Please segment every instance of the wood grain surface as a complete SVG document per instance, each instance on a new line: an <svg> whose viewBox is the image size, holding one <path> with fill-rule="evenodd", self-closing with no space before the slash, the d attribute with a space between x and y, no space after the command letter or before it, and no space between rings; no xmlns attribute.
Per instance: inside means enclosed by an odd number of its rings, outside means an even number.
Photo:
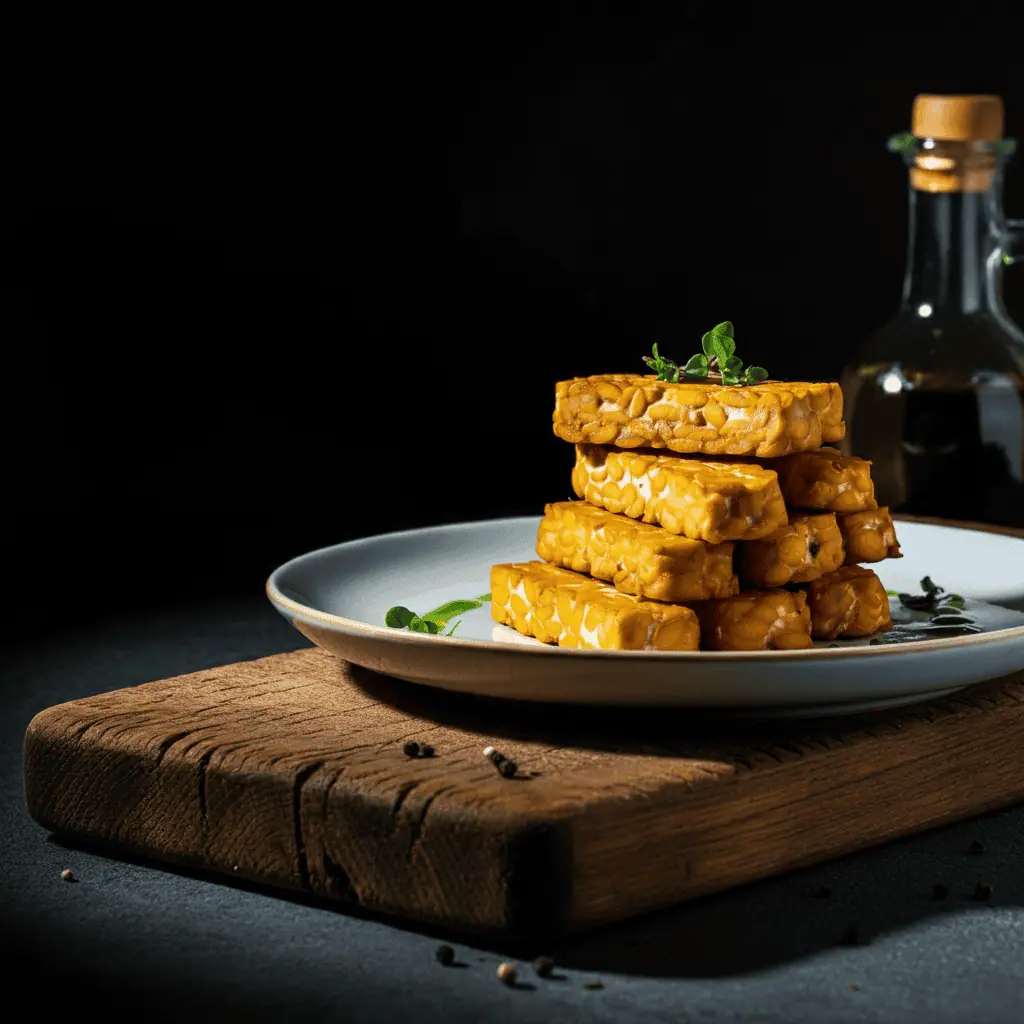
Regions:
<svg viewBox="0 0 1024 1024"><path fill-rule="evenodd" d="M109 849L197 867L458 929L536 937L580 930L811 863L1024 798L1024 676L996 681L927 705L827 722L757 725L717 722L687 714L523 705L430 690L354 668L316 648L114 691L50 708L33 718L25 737L25 785L29 810L43 826L72 839L99 841ZM481 753L492 744L519 763L518 777L503 779ZM433 744L435 757L409 759L401 748L407 739Z"/></svg>

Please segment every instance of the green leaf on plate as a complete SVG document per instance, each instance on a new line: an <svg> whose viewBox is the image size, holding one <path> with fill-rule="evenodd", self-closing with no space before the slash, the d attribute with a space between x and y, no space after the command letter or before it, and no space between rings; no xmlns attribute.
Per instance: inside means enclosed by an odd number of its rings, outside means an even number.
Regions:
<svg viewBox="0 0 1024 1024"><path fill-rule="evenodd" d="M481 607L482 602L475 600L454 600L445 603L420 617L424 619L436 623L443 623L454 617Z"/></svg>
<svg viewBox="0 0 1024 1024"><path fill-rule="evenodd" d="M394 628L404 628L408 626L416 616L411 610L402 606L394 606L387 611L385 617L385 625Z"/></svg>
<svg viewBox="0 0 1024 1024"><path fill-rule="evenodd" d="M431 634L436 635L442 627L432 621L419 617L414 617L409 624L410 631L414 632Z"/></svg>

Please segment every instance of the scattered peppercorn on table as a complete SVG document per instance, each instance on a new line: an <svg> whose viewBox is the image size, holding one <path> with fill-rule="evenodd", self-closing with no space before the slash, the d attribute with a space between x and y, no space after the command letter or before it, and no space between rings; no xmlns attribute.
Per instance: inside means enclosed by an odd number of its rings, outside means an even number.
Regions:
<svg viewBox="0 0 1024 1024"><path fill-rule="evenodd" d="M676 651L792 650L810 647L814 641L869 636L892 628L887 594L875 572L861 565L901 556L892 517L876 503L870 463L827 446L844 437L843 396L838 383L727 383L686 379L672 363L669 375L599 375L558 382L553 417L554 435L576 446L570 484L580 500L551 503L545 508L535 548L540 561L491 567L492 619L540 641L573 648Z"/></svg>

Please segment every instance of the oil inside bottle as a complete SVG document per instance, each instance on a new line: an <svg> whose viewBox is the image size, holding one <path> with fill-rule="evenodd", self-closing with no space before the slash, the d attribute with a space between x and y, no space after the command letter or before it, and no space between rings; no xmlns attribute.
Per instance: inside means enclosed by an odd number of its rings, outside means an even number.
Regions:
<svg viewBox="0 0 1024 1024"><path fill-rule="evenodd" d="M893 368L864 366L851 383L859 393L849 428L854 453L873 461L872 473L879 503L903 513L1024 527L1024 381L1015 375L991 374L986 379L956 386L954 381L925 378L908 389Z"/></svg>

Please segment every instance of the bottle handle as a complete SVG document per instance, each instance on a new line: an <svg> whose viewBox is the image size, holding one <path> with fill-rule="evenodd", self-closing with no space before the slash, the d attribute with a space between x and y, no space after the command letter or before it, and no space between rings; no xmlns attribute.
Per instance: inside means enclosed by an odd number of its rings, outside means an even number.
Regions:
<svg viewBox="0 0 1024 1024"><path fill-rule="evenodd" d="M1007 219L1005 223L1005 241L1003 253L1003 262L1008 265L1024 261L1024 219Z"/></svg>

